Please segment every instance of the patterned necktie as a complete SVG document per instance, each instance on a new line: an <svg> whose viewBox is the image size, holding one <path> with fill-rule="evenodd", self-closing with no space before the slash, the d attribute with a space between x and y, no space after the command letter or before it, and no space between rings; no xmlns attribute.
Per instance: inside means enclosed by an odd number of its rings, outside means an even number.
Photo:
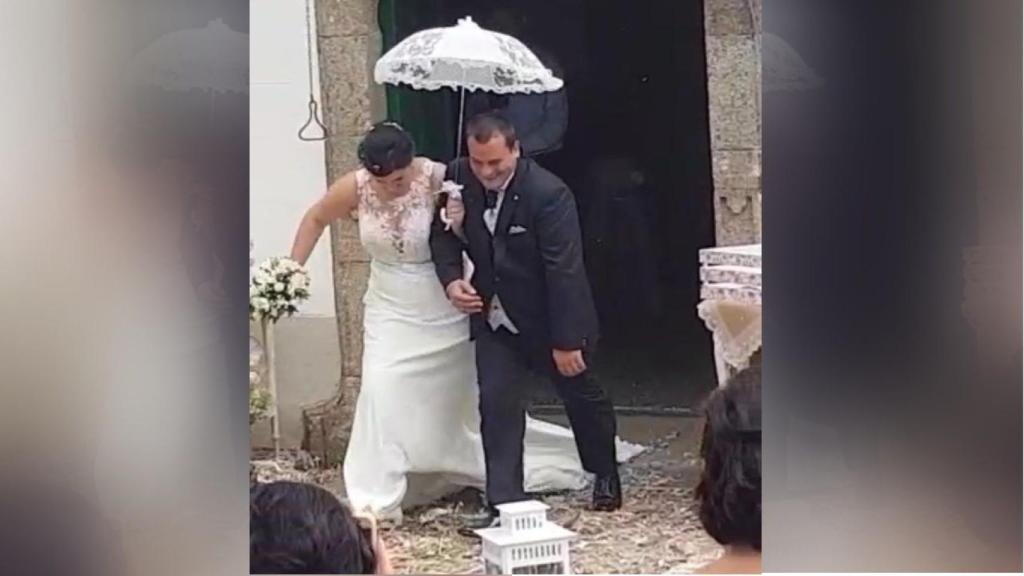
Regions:
<svg viewBox="0 0 1024 576"><path fill-rule="evenodd" d="M496 208L498 200L499 192L498 190L485 190L485 209L490 210Z"/></svg>

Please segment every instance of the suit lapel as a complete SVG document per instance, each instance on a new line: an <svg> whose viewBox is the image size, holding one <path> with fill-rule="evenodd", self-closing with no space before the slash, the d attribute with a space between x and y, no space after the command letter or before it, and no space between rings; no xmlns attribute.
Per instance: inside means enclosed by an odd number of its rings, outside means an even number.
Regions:
<svg viewBox="0 0 1024 576"><path fill-rule="evenodd" d="M499 212L497 223L495 229L495 237L506 235L510 227L512 218L515 212L520 196L518 184L522 179L527 168L525 160L519 160L516 171L505 192Z"/></svg>
<svg viewBox="0 0 1024 576"><path fill-rule="evenodd" d="M473 228L474 231L471 237L481 234L486 238L489 234L483 219L484 205L484 192L482 186L474 177L470 176L467 179L463 193L463 197L466 208L466 220L467 234L469 234L469 228Z"/></svg>

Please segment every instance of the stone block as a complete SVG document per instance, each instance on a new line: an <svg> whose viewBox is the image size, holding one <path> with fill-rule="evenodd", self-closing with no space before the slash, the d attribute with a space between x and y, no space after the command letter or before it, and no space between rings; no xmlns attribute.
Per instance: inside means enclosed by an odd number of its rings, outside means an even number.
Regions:
<svg viewBox="0 0 1024 576"><path fill-rule="evenodd" d="M352 137L362 135L372 121L371 96L372 72L368 36L345 36L343 37L321 37L319 41L320 50L321 80L324 115L324 121L330 135L334 137Z"/></svg>
<svg viewBox="0 0 1024 576"><path fill-rule="evenodd" d="M333 223L331 236L335 259L340 264L356 262L370 262L370 257L362 245L359 235L358 223L352 216Z"/></svg>
<svg viewBox="0 0 1024 576"><path fill-rule="evenodd" d="M378 1L374 0L316 0L317 33L321 36L351 36L366 35L376 28L377 23L376 14Z"/></svg>
<svg viewBox="0 0 1024 576"><path fill-rule="evenodd" d="M756 240L757 244L762 242L763 226L763 198L761 192L759 191L751 198L752 204L752 208L754 212L754 217Z"/></svg>
<svg viewBox="0 0 1024 576"><path fill-rule="evenodd" d="M755 149L761 146L760 62L754 39L740 36L709 37L707 42L708 91L709 99L709 121L711 132L712 149Z"/></svg>
<svg viewBox="0 0 1024 576"><path fill-rule="evenodd" d="M761 34L763 29L762 26L762 0L749 0L750 8L754 31L757 35Z"/></svg>
<svg viewBox="0 0 1024 576"><path fill-rule="evenodd" d="M325 148L328 180L332 182L340 178L347 173L358 168L359 164L357 152L361 136L330 136L327 141Z"/></svg>
<svg viewBox="0 0 1024 576"><path fill-rule="evenodd" d="M705 26L707 35L721 36L726 35L753 35L755 29L754 18L749 0L705 0Z"/></svg>
<svg viewBox="0 0 1024 576"><path fill-rule="evenodd" d="M361 366L363 347L363 299L366 289L370 271L368 262L335 262L335 289L342 354L342 375L347 376L357 376L361 374Z"/></svg>
<svg viewBox="0 0 1024 576"><path fill-rule="evenodd" d="M336 466L342 463L350 436L356 403L361 381L359 377L343 377L334 396L329 399L306 408L303 413L303 435L302 448L314 456L319 457L325 465Z"/></svg>
<svg viewBox="0 0 1024 576"><path fill-rule="evenodd" d="M716 232L716 246L726 246L760 243L760 206L759 193L753 190L733 189L718 189L715 194L716 198L715 214Z"/></svg>
<svg viewBox="0 0 1024 576"><path fill-rule="evenodd" d="M374 123L386 120L388 115L387 106L386 88L384 84L379 84L372 80L372 66L369 74L371 80L369 93L370 103L370 110L371 118ZM378 28L368 36L368 46L370 62L375 63L381 55L381 48L383 45L383 36Z"/></svg>
<svg viewBox="0 0 1024 576"><path fill-rule="evenodd" d="M370 258L358 237L339 236L337 242L337 260L342 265L350 263L369 262Z"/></svg>
<svg viewBox="0 0 1024 576"><path fill-rule="evenodd" d="M714 184L717 189L734 189L761 190L761 149L752 150L713 150L712 156Z"/></svg>

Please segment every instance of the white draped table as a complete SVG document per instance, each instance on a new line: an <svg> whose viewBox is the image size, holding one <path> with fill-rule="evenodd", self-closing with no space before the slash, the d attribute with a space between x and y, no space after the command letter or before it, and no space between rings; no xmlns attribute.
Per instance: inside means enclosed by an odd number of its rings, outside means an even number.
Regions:
<svg viewBox="0 0 1024 576"><path fill-rule="evenodd" d="M748 366L753 355L762 347L761 266L761 244L751 245L702 249L699 253L701 282L701 300L697 309L698 314L712 334L719 386L724 384L731 374Z"/></svg>

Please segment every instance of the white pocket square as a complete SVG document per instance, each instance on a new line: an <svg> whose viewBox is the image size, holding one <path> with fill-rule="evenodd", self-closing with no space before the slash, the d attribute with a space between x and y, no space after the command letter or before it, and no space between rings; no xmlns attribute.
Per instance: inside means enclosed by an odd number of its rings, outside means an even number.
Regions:
<svg viewBox="0 0 1024 576"><path fill-rule="evenodd" d="M510 235L526 233L527 229L521 226L515 225L517 226L512 226L509 230Z"/></svg>

